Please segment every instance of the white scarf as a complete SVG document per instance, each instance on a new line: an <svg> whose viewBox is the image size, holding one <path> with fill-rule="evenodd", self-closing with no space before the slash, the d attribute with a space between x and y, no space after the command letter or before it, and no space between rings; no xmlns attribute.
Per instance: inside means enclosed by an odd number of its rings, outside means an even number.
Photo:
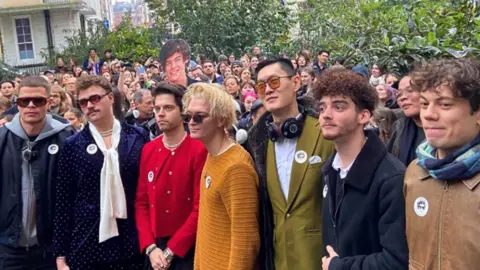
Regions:
<svg viewBox="0 0 480 270"><path fill-rule="evenodd" d="M99 238L99 244L109 239L119 235L116 219L127 219L126 198L120 173L119 162L119 156L117 150L120 139L121 126L119 121L114 119L113 131L111 141L112 145L110 149L106 148L103 138L93 124L89 125L91 133L97 145L102 152L104 157L100 180L100 215Z"/></svg>

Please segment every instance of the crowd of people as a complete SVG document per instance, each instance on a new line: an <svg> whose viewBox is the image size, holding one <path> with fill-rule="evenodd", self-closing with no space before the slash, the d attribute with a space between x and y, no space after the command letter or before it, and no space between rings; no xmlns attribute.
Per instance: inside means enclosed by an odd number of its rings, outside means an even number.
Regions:
<svg viewBox="0 0 480 270"><path fill-rule="evenodd" d="M55 67L39 75L23 76L0 84L0 268L8 270L53 269L63 270L118 269L286 270L395 269L476 269L480 263L480 242L477 238L480 200L480 155L480 62L474 59L440 59L419 64L408 74L390 74L381 66L347 65L344 56L331 60L329 51L321 50L315 54L304 50L293 56L265 57L258 46L240 57L221 55L215 60L199 54L193 62L188 44L182 40L170 40L160 50L158 58L149 58L144 63L120 61L108 49L101 58L93 48L81 67L59 58Z"/></svg>

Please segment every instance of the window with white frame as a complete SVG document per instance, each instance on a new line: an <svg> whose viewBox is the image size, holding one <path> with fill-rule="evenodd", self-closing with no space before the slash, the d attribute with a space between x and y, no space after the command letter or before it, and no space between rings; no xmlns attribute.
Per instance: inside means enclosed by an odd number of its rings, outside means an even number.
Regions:
<svg viewBox="0 0 480 270"><path fill-rule="evenodd" d="M19 54L19 59L21 60L34 59L34 54L32 36L31 31L30 18L16 18L15 22L17 41L18 50Z"/></svg>

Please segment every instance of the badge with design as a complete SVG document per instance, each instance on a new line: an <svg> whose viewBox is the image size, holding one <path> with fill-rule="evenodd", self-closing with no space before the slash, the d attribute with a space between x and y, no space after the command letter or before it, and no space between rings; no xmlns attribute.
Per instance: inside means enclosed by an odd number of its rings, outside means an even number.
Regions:
<svg viewBox="0 0 480 270"><path fill-rule="evenodd" d="M313 165L314 164L320 163L322 162L322 158L319 156L313 156L309 158L309 164Z"/></svg>
<svg viewBox="0 0 480 270"><path fill-rule="evenodd" d="M416 199L413 206L415 212L418 216L423 217L427 214L429 209L429 205L427 199L423 197L420 197Z"/></svg>
<svg viewBox="0 0 480 270"><path fill-rule="evenodd" d="M300 150L295 153L295 161L300 164L302 164L307 161L307 153L304 151L302 150Z"/></svg>
<svg viewBox="0 0 480 270"><path fill-rule="evenodd" d="M207 189L211 186L211 181L212 181L210 176L207 176L205 181L205 185Z"/></svg>
<svg viewBox="0 0 480 270"><path fill-rule="evenodd" d="M148 181L151 182L153 181L154 175L153 171L149 171L148 176Z"/></svg>
<svg viewBox="0 0 480 270"><path fill-rule="evenodd" d="M323 197L326 198L328 191L328 185L325 185L323 191Z"/></svg>
<svg viewBox="0 0 480 270"><path fill-rule="evenodd" d="M91 144L87 146L87 153L91 154L91 155L95 154L98 150L98 148L95 144Z"/></svg>
<svg viewBox="0 0 480 270"><path fill-rule="evenodd" d="M59 150L59 146L56 144L51 144L48 148L48 153L52 155L56 154Z"/></svg>

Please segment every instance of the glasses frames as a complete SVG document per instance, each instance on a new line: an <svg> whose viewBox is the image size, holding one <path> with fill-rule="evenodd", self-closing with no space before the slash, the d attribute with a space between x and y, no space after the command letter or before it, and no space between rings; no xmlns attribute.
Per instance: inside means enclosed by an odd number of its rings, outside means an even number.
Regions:
<svg viewBox="0 0 480 270"><path fill-rule="evenodd" d="M78 100L78 105L82 108L84 108L88 106L88 102L89 102L94 105L95 104L99 103L101 100L103 98L109 94L110 93L105 93L107 94L100 95L96 94L89 97L85 99L82 99Z"/></svg>
<svg viewBox="0 0 480 270"><path fill-rule="evenodd" d="M204 119L210 116L207 114L196 114L190 115L192 114L186 114L184 117L184 122L188 124L192 119L194 124L202 124Z"/></svg>
<svg viewBox="0 0 480 270"><path fill-rule="evenodd" d="M17 98L16 103L18 107L24 108L28 107L30 103L34 103L32 104L36 107L42 107L46 105L48 100L47 98L41 97L23 97L21 98Z"/></svg>
<svg viewBox="0 0 480 270"><path fill-rule="evenodd" d="M256 87L258 94L262 96L265 95L266 87L267 83L269 87L273 89L277 89L280 87L281 83L280 84L280 79L285 78L291 78L295 75L288 75L286 76L273 76L268 79L265 81L260 81L260 80L256 83Z"/></svg>

